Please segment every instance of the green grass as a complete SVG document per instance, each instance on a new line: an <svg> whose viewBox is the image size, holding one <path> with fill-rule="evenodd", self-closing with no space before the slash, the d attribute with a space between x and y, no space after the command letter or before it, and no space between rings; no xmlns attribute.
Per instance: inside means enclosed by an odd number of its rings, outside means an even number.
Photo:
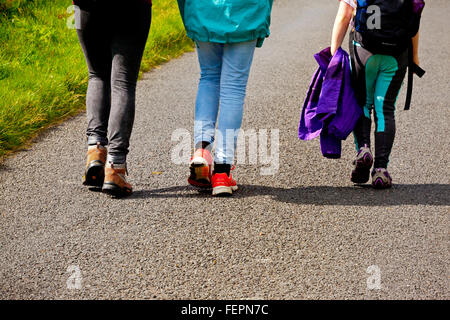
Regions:
<svg viewBox="0 0 450 320"><path fill-rule="evenodd" d="M87 87L87 69L75 30L67 28L67 20L73 15L66 10L71 4L70 0L0 0L0 158L29 142L39 131L78 113L85 108L85 94ZM193 49L192 42L186 37L177 6L176 0L153 0L152 25L142 64L141 73Z"/></svg>

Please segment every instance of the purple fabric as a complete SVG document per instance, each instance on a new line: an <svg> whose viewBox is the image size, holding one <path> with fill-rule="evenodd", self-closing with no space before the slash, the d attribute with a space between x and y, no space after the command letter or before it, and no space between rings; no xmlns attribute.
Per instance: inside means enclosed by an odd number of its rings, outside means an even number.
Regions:
<svg viewBox="0 0 450 320"><path fill-rule="evenodd" d="M425 5L425 4L424 0L413 0L413 7L414 13L419 14L421 14Z"/></svg>
<svg viewBox="0 0 450 320"><path fill-rule="evenodd" d="M342 140L341 140L337 138L333 135L329 134L326 130L322 130L320 136L320 144L322 155L327 158L333 159L337 159L341 157L342 144Z"/></svg>
<svg viewBox="0 0 450 320"><path fill-rule="evenodd" d="M318 116L322 118L324 123L330 119L328 126L328 134L332 135L341 140L345 140L353 130L358 120L362 114L362 110L358 103L351 84L351 79L350 62L348 53L341 49L339 49L331 60L325 75L324 83L317 110Z"/></svg>
<svg viewBox="0 0 450 320"><path fill-rule="evenodd" d="M339 158L341 153L341 140L345 140L353 130L356 123L362 114L362 109L358 104L351 83L350 63L348 53L340 48L332 58L329 47L316 54L315 57L319 65L311 83L302 111L299 127L299 138L303 140L312 140L320 134L322 154L328 158Z"/></svg>
<svg viewBox="0 0 450 320"><path fill-rule="evenodd" d="M319 67L316 71L310 84L308 92L302 110L299 128L299 138L302 140L311 140L319 136L323 126L323 124L316 116L317 112L316 111L321 93L323 82L328 65L331 59L330 49L328 48L314 55Z"/></svg>

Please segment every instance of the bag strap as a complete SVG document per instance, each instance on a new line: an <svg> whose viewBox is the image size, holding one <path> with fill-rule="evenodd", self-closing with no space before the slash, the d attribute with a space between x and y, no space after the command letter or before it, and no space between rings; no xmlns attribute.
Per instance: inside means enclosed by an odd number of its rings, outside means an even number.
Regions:
<svg viewBox="0 0 450 320"><path fill-rule="evenodd" d="M414 74L415 74L421 78L425 75L425 71L416 64L414 63L413 58L413 51L412 38L408 49L408 81L406 99L404 110L410 110L413 88Z"/></svg>

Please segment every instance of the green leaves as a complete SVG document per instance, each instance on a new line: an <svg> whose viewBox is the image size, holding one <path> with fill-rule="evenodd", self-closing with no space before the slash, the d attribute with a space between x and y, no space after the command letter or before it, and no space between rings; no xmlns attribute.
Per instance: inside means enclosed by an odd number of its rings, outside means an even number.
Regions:
<svg viewBox="0 0 450 320"><path fill-rule="evenodd" d="M88 77L86 64L75 30L67 28L67 19L71 16L67 12L67 8L72 2L68 0L0 0L0 157L10 151L19 147L28 141L42 129L84 109L84 104ZM141 70L147 71L156 66L193 49L193 42L186 37L176 0L159 0L153 2L152 26L143 59Z"/></svg>

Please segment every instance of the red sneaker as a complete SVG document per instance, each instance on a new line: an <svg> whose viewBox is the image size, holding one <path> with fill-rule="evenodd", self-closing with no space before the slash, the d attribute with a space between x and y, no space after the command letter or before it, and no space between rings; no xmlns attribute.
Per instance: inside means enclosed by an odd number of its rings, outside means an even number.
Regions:
<svg viewBox="0 0 450 320"><path fill-rule="evenodd" d="M212 168L213 159L211 154L209 150L203 149L197 149L191 159L190 164L190 176L188 179L188 183L196 187L203 188L211 188L211 177L212 173L211 166Z"/></svg>
<svg viewBox="0 0 450 320"><path fill-rule="evenodd" d="M236 182L232 177L231 172L229 176L225 173L217 173L213 175L212 180L212 184L213 190L212 195L215 196L223 196L232 195L232 193L238 190L238 187ZM233 167L232 171L235 168Z"/></svg>

